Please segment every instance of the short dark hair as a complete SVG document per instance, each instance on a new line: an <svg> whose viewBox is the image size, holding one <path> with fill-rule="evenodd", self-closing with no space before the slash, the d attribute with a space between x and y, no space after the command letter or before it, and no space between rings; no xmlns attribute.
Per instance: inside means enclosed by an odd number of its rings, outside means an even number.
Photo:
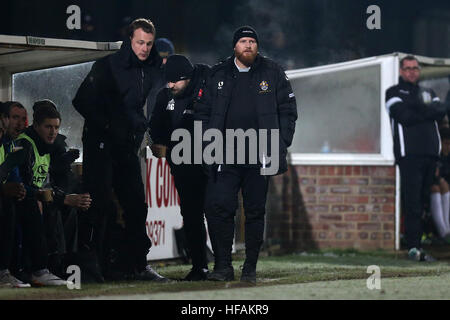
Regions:
<svg viewBox="0 0 450 320"><path fill-rule="evenodd" d="M412 55L408 55L406 56L400 60L400 66L402 69L405 60L411 61L412 60L418 61L416 62L419 63L418 59L414 56Z"/></svg>
<svg viewBox="0 0 450 320"><path fill-rule="evenodd" d="M52 101L48 99L43 99L45 100L41 100L37 101L34 103L32 108L34 112L39 108L43 106L48 106L53 107L56 111L57 109L56 104Z"/></svg>
<svg viewBox="0 0 450 320"><path fill-rule="evenodd" d="M129 26L127 28L127 33L130 38L132 38L135 30L142 28L144 32L154 34L152 35L156 36L156 30L154 25L152 21L148 19L142 18L138 18L131 22Z"/></svg>
<svg viewBox="0 0 450 320"><path fill-rule="evenodd" d="M34 109L33 118L33 122L37 125L39 125L43 123L45 119L59 119L61 122L61 116L59 112L56 109L55 105L49 101L49 103L42 104L38 107Z"/></svg>
<svg viewBox="0 0 450 320"><path fill-rule="evenodd" d="M8 117L9 117L11 109L14 107L19 107L17 108L25 109L25 108L20 102L14 101L7 101L3 103L2 110L2 114L3 114Z"/></svg>

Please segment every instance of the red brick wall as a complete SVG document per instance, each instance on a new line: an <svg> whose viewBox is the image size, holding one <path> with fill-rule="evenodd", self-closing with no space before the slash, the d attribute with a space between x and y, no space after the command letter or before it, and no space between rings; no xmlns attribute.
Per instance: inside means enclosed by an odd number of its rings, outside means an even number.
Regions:
<svg viewBox="0 0 450 320"><path fill-rule="evenodd" d="M291 166L285 175L272 177L268 196L266 237L268 245L279 244L283 250L289 251L302 249L343 248L353 248L363 250L380 248L387 249L394 249L395 243L395 166Z"/></svg>

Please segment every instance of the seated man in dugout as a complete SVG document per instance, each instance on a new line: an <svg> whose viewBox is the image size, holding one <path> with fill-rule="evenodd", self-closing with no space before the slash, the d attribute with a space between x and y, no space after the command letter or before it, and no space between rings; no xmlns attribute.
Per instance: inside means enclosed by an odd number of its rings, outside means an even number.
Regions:
<svg viewBox="0 0 450 320"><path fill-rule="evenodd" d="M8 115L9 119L9 124L7 130L7 136L11 139L9 140L14 140L25 130L28 125L27 112L24 106L20 102L14 101L6 101L3 106ZM14 146L14 143L11 144Z"/></svg>
<svg viewBox="0 0 450 320"><path fill-rule="evenodd" d="M24 201L17 204L17 211L23 232L23 247L29 251L31 279L30 280L33 285L67 285L66 281L53 274L47 269L48 261L48 250L44 224L47 204L53 201L58 205L66 205L86 210L90 207L91 200L89 194L67 194L57 188L43 188L48 178L50 162L50 154L60 127L61 117L55 106L51 101L47 100L45 104L35 109L33 116L33 124L17 137L15 141L15 146L24 148L25 156L25 161L19 168L20 177L25 186L26 194ZM44 214L44 219L40 216Z"/></svg>
<svg viewBox="0 0 450 320"><path fill-rule="evenodd" d="M5 134L8 128L9 122L9 114L7 110L7 105L1 103L0 108L0 287L27 288L31 285L21 281L12 275L9 269L11 264L14 244L15 216L15 211L14 202L23 200L25 194L25 190L23 184L15 182L5 182L8 177L14 180L13 176L17 175L17 166L24 161L24 154L23 150L8 153L6 147L9 140Z"/></svg>
<svg viewBox="0 0 450 320"><path fill-rule="evenodd" d="M54 274L60 277L65 277L67 264L74 264L71 260L71 256L77 249L77 231L76 224L78 208L61 203L61 200L56 202L43 202L44 212L43 217L49 255L48 258L48 269ZM50 153L49 182L53 190L56 194L73 193L79 193L78 180L73 173L71 166L74 161L79 157L80 153L79 149L69 148L66 142L67 137L58 133L52 145ZM42 106L50 106L57 110L55 104L51 101L46 99L35 102L32 108L34 112ZM72 198L76 199L76 196L68 196L67 201ZM56 198L60 200L64 197L61 196Z"/></svg>

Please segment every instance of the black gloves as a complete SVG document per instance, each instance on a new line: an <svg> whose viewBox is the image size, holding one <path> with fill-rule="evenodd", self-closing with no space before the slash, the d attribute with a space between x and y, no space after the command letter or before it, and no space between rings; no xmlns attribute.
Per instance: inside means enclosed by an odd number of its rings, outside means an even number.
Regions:
<svg viewBox="0 0 450 320"><path fill-rule="evenodd" d="M80 151L77 149L69 149L68 151L64 153L61 157L61 159L64 163L69 165L75 161L80 155Z"/></svg>

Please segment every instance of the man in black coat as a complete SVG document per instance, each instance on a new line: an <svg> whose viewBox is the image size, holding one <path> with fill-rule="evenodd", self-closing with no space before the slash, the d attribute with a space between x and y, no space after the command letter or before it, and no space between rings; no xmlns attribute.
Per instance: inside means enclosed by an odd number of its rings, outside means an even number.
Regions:
<svg viewBox="0 0 450 320"><path fill-rule="evenodd" d="M263 242L265 206L270 175L281 174L287 170L286 154L293 138L297 116L296 100L290 84L282 68L271 60L258 54L258 37L256 31L248 25L235 30L233 41L234 55L213 67L202 97L195 107L195 119L202 121L202 128L205 132L204 141L208 131L214 136L214 130L226 135L224 139L226 146L223 151L225 161L220 161L220 150L216 150L209 159L204 159L209 178L205 203L205 208L209 231L215 257L214 271L208 275L208 280L225 281L234 279L234 272L231 262L231 255L234 232L234 216L238 206L238 193L241 188L245 215L245 236L246 256L240 281L256 283L256 266L261 246ZM245 143L235 144L235 137L239 137L239 132L248 134L249 139L244 138ZM204 156L208 156L208 148L205 148ZM230 131L235 136L229 136Z"/></svg>
<svg viewBox="0 0 450 320"><path fill-rule="evenodd" d="M130 24L128 31L129 38L125 39L119 51L95 62L90 72L81 85L73 101L74 108L85 118L83 133L83 182L86 189L92 196L93 202L90 211L79 217L80 249L85 252L88 266L100 282L98 263L89 264L89 260L95 261L96 257L103 260L103 245L106 221L108 213L113 211L112 192L113 189L124 212L125 230L125 251L127 255L122 257L125 264L122 273L137 279L153 281L167 281L149 266L146 259L151 243L146 231L147 209L139 159L137 153L149 124L143 112L149 94L162 76L161 59L153 46L155 31L153 23L146 19L137 19Z"/></svg>
<svg viewBox="0 0 450 320"><path fill-rule="evenodd" d="M194 164L192 154L193 148L191 148L191 156L188 163L175 163L170 152L177 142L171 141L171 134L178 129L185 129L193 138L194 128L193 107L197 102L209 70L209 66L198 64L193 66L187 58L181 55L170 55L165 66L165 76L168 82L168 87L161 90L157 97L150 126L150 133L153 143L151 147L153 154L158 158L165 155L170 167L180 199L181 214L183 218L184 225L183 227L186 237L188 249L192 260L192 270L184 279L190 281L206 280L207 271L206 242L206 232L203 213L204 199L207 178L203 171L201 164Z"/></svg>
<svg viewBox="0 0 450 320"><path fill-rule="evenodd" d="M445 106L431 89L421 88L418 84L420 76L420 67L417 59L413 56L405 56L400 63L400 75L399 84L391 87L386 92L386 108L391 118L394 142L394 153L396 162L399 166L401 179L401 195L405 217L405 235L409 259L417 261L435 260L425 253L421 246L421 239L423 231L422 218L425 204L430 200L430 190L435 174L437 161L440 153L441 143L437 122L441 120L446 114Z"/></svg>

